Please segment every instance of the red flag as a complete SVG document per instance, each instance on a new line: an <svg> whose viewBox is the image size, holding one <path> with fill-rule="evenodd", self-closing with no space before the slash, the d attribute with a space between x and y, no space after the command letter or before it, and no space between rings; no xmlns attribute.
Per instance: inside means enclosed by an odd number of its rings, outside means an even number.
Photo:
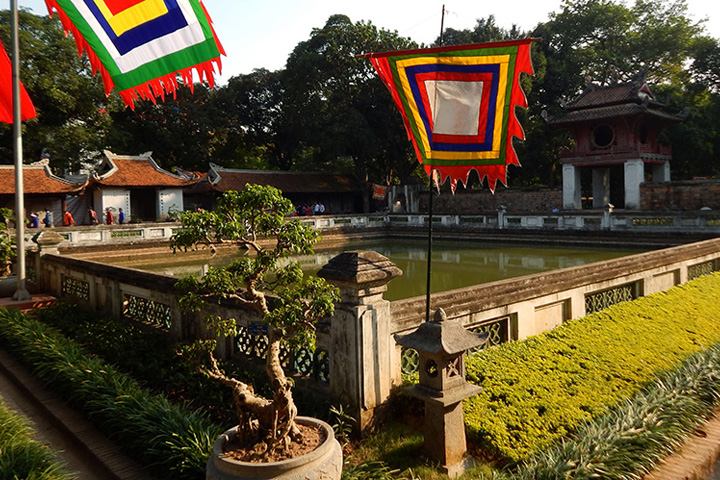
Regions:
<svg viewBox="0 0 720 480"><path fill-rule="evenodd" d="M0 77L0 121L6 123L13 123L12 75L12 66L8 54L0 42ZM21 121L36 117L36 111L22 83L20 86L21 90L20 94L21 100Z"/></svg>

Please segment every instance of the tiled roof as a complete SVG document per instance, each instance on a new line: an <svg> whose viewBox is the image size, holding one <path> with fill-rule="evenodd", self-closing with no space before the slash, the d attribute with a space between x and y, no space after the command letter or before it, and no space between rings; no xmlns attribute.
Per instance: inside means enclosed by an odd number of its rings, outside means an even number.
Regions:
<svg viewBox="0 0 720 480"><path fill-rule="evenodd" d="M211 169L208 175L208 181L214 191L242 190L248 184L269 185L279 189L285 193L345 193L362 191L362 187L359 181L354 175L337 173L301 172L244 170L227 169L211 164Z"/></svg>
<svg viewBox="0 0 720 480"><path fill-rule="evenodd" d="M649 108L645 105L637 104L626 104L624 105L617 105L570 111L559 117L549 119L550 123L558 125L621 117L626 117L644 114L664 120L671 121L681 121L680 117Z"/></svg>
<svg viewBox="0 0 720 480"><path fill-rule="evenodd" d="M682 117L665 113L660 110L665 105L657 101L645 81L644 73L627 83L605 86L591 85L587 87L580 96L564 108L564 113L556 117L548 118L550 124L565 124L590 121L624 116L649 115L667 121L679 121Z"/></svg>
<svg viewBox="0 0 720 480"><path fill-rule="evenodd" d="M191 185L197 182L198 178L187 175L177 175L160 168L151 157L151 152L138 156L127 156L117 155L105 150L105 159L101 165L102 173L93 176L93 183L107 187L121 187L125 188L140 187L181 187Z"/></svg>
<svg viewBox="0 0 720 480"><path fill-rule="evenodd" d="M25 194L36 195L56 195L73 194L81 192L88 182L75 183L56 176L50 170L47 160L23 166L23 189ZM0 194L9 195L15 195L15 170L14 165L0 165Z"/></svg>

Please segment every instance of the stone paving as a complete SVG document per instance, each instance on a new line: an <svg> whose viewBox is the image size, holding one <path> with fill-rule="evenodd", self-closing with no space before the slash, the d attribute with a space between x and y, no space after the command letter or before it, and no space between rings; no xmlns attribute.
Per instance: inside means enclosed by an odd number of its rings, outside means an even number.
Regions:
<svg viewBox="0 0 720 480"><path fill-rule="evenodd" d="M716 412L715 416L706 424L699 428L694 436L689 439L677 453L666 458L661 463L654 471L643 477L643 480L705 480L711 472L720 457L720 412Z"/></svg>

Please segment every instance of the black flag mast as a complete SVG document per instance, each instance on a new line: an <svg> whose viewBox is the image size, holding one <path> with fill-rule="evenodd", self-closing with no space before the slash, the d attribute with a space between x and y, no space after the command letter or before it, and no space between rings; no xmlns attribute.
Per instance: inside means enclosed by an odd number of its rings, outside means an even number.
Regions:
<svg viewBox="0 0 720 480"><path fill-rule="evenodd" d="M434 178L436 170L432 167L429 174L429 189L428 212L428 236L427 259L426 294L426 304L425 321L430 321L431 285L432 263L433 239L433 188L435 185ZM445 5L443 3L441 16L440 41L439 47L443 45ZM435 94L437 97L437 89L435 89ZM438 181L438 192L440 186Z"/></svg>

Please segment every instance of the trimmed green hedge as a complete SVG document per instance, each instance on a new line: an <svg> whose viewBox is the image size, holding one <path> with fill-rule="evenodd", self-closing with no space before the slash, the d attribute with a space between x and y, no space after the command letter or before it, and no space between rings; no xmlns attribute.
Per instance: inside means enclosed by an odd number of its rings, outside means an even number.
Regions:
<svg viewBox="0 0 720 480"><path fill-rule="evenodd" d="M597 313L567 323L551 331L524 341L506 344L467 358L468 379L485 387L482 393L466 401L464 408L469 437L482 447L506 459L517 461L528 457L575 430L582 421L590 420L632 396L660 374L674 368L691 355L720 342L720 274L713 274L664 292L617 305Z"/></svg>
<svg viewBox="0 0 720 480"><path fill-rule="evenodd" d="M720 344L692 356L678 369L663 375L654 383L627 401L590 422L583 422L576 433L550 448L541 452L523 464L516 473L501 477L516 480L589 480L593 479L614 480L640 478L662 459L684 443L697 427L711 417L720 399Z"/></svg>
<svg viewBox="0 0 720 480"><path fill-rule="evenodd" d="M0 398L0 478L5 479L63 480L71 480L77 478L76 474L69 473L64 466L54 455L50 449L33 439L33 431L24 418L8 408Z"/></svg>
<svg viewBox="0 0 720 480"><path fill-rule="evenodd" d="M172 405L163 395L153 395L139 386L137 382L59 333L31 316L0 308L0 342L49 386L74 404L123 449L158 475L186 479L203 478L206 461L211 451L213 442L222 429L208 420L207 416L184 406Z"/></svg>

